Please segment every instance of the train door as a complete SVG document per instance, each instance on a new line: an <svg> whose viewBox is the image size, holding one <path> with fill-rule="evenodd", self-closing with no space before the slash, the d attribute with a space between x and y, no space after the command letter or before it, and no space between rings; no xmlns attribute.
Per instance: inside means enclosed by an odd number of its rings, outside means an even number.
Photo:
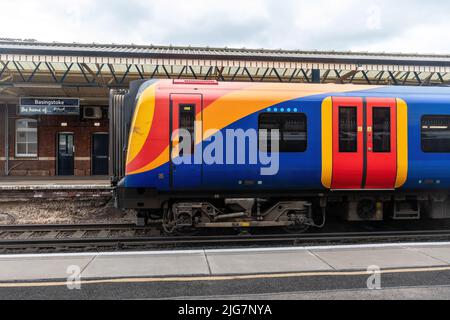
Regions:
<svg viewBox="0 0 450 320"><path fill-rule="evenodd" d="M74 142L74 133L57 133L57 176L74 176L74 155L75 151Z"/></svg>
<svg viewBox="0 0 450 320"><path fill-rule="evenodd" d="M396 126L397 122L396 99L386 99L368 98L366 103L367 107L367 171L365 185L365 189L395 189L397 173L397 130Z"/></svg>
<svg viewBox="0 0 450 320"><path fill-rule="evenodd" d="M202 128L202 95L198 94L171 94L171 112L170 148L171 152L170 175L170 183L173 190L193 189L201 186L202 178L202 145L201 143L203 135ZM185 139L190 139L190 150L182 147L187 145Z"/></svg>
<svg viewBox="0 0 450 320"><path fill-rule="evenodd" d="M109 135L106 133L95 133L92 135L91 156L92 154L91 172L92 175L104 175L104 176L108 175L109 167Z"/></svg>
<svg viewBox="0 0 450 320"><path fill-rule="evenodd" d="M397 150L396 99L362 98L355 98L341 97L332 99L332 149L332 174L331 189L340 190L358 190L362 189L377 190L389 190L395 188L397 173Z"/></svg>
<svg viewBox="0 0 450 320"><path fill-rule="evenodd" d="M363 102L361 98L333 98L333 166L332 189L360 189L363 178L364 159L363 148Z"/></svg>

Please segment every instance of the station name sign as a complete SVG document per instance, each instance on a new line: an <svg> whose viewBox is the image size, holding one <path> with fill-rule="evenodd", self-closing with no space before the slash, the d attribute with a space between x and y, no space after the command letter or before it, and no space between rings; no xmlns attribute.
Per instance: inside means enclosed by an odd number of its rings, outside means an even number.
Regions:
<svg viewBox="0 0 450 320"><path fill-rule="evenodd" d="M80 115L80 100L72 98L20 98L19 115L26 115L30 116L37 115Z"/></svg>

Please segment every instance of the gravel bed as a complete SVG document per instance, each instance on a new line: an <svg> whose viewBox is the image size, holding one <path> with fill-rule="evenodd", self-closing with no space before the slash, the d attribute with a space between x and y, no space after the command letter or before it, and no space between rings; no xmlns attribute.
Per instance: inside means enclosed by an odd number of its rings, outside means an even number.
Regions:
<svg viewBox="0 0 450 320"><path fill-rule="evenodd" d="M135 211L131 210L124 212L113 207L112 201L104 200L84 200L80 199L74 200L53 201L37 199L25 202L0 202L0 225L23 224L77 224L100 223L133 223L137 220Z"/></svg>

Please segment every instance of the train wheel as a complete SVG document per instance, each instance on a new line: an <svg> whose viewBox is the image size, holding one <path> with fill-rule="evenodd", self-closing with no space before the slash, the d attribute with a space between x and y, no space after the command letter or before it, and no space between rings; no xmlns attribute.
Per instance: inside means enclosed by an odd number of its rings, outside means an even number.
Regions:
<svg viewBox="0 0 450 320"><path fill-rule="evenodd" d="M290 234L302 234L308 231L310 227L311 226L305 225L295 225L291 226L283 228L284 231Z"/></svg>
<svg viewBox="0 0 450 320"><path fill-rule="evenodd" d="M199 230L194 228L193 228L181 227L183 228L179 228L176 230L174 235L179 236L195 236L199 234Z"/></svg>
<svg viewBox="0 0 450 320"><path fill-rule="evenodd" d="M290 219L294 224L290 226L284 228L284 229L287 233L294 234L300 234L305 232L310 228L310 224L307 224L309 216L308 215L297 212L291 212Z"/></svg>
<svg viewBox="0 0 450 320"><path fill-rule="evenodd" d="M163 215L161 210L150 210L148 214L148 219L152 221L157 221L162 219L162 215Z"/></svg>
<svg viewBox="0 0 450 320"><path fill-rule="evenodd" d="M189 226L181 226L178 224L179 222L175 217L172 210L170 208L168 209L164 209L163 216L163 228L165 233L170 236L194 236L198 234L200 232L195 227Z"/></svg>

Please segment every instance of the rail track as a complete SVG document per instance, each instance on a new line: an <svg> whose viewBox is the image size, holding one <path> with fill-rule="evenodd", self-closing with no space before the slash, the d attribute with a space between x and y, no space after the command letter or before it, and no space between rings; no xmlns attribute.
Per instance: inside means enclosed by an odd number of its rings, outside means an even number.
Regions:
<svg viewBox="0 0 450 320"><path fill-rule="evenodd" d="M163 236L161 232L154 227L138 227L134 225L124 224L104 225L89 224L87 225L21 225L0 227L0 253L9 253L87 251L108 251L154 249L158 250L179 248L188 249L198 248L275 246L356 244L371 243L420 242L450 241L450 230L400 231L357 232L347 232L327 233L319 232L296 235L287 234L255 235L246 234L219 236L191 236L169 237Z"/></svg>

